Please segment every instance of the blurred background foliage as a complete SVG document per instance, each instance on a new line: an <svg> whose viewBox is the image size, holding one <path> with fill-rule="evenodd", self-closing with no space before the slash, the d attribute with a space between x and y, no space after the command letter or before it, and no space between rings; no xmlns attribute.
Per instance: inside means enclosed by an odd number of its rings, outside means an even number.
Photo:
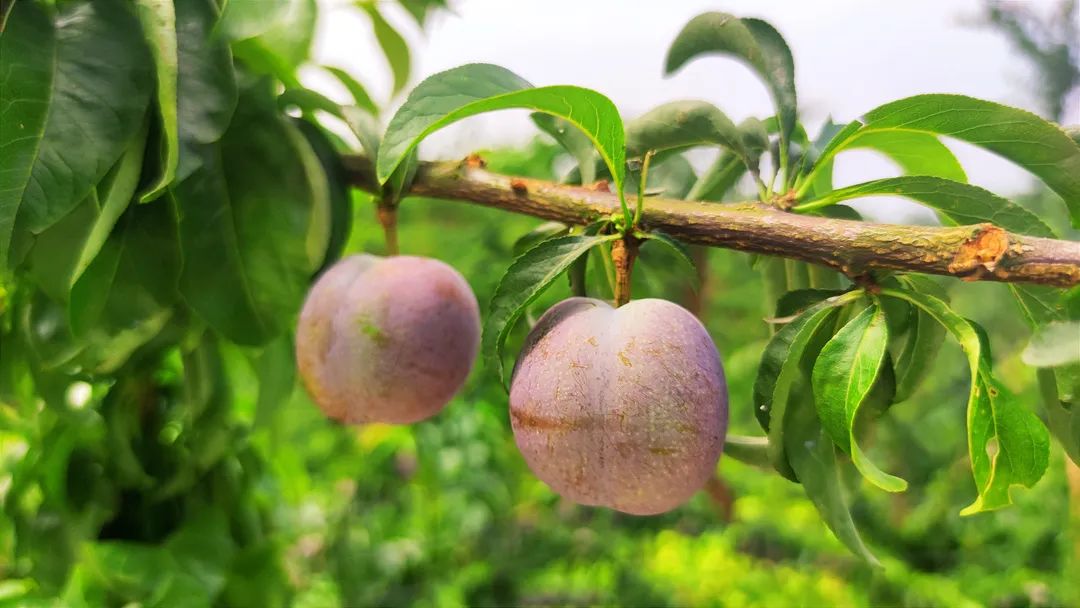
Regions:
<svg viewBox="0 0 1080 608"><path fill-rule="evenodd" d="M504 389L480 368L441 416L415 426L342 426L324 418L295 381L289 334L258 347L239 346L180 313L157 326L106 373L46 364L72 348L61 305L29 282L6 278L0 293L3 304L0 374L0 606L253 606L718 605L1080 606L1080 525L1071 518L1065 461L1056 447L1048 474L1033 490L1017 492L1015 507L966 519L957 514L975 492L966 461L963 400L968 382L960 350L947 343L932 376L908 402L896 405L865 444L883 467L913 482L903 495L875 491L848 466L856 522L885 567L876 572L854 557L831 535L798 485L773 474L722 457L715 479L685 507L648 519L571 505L530 475L512 440ZM724 357L732 404L731 433L757 434L749 398L758 362L770 332L761 312L772 307L747 256L723 250L696 251L705 278L701 291L691 292L668 251L647 245L635 276L634 295L667 297L699 311ZM488 301L519 237L541 222L479 207L410 198L399 210L402 253L442 258L467 277L481 303ZM224 9L235 58L248 76L272 75L283 107L333 122L332 109L294 77L310 50L316 4L302 0L266 4L231 2ZM944 282L958 311L993 330L996 363L1009 387L1035 402L1034 372L1018 360L1029 333L1002 285ZM1064 37L1065 58L1018 7L989 2L987 16L1029 52L1051 95L1062 99L1064 72L1076 83L1076 38ZM554 179L566 163L557 145L541 137L521 149L480 151L492 171ZM344 254L385 248L370 194L350 192L351 231L341 235ZM399 91L408 80L410 53L374 3L360 7L371 17ZM400 0L420 26L439 1ZM570 292L562 281L533 306L536 315ZM1052 197L1039 190L1020 197L1031 209L1050 209ZM1069 239L1079 237L1061 217L1054 227ZM516 352L527 328L520 326L506 351ZM1075 2L1064 2L1062 14L1076 16ZM338 147L355 147L340 129Z"/></svg>

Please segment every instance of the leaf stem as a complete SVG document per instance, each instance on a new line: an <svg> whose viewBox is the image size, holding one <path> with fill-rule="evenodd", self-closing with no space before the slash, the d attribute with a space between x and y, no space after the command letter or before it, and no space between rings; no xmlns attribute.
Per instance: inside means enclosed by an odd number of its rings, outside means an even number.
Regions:
<svg viewBox="0 0 1080 608"><path fill-rule="evenodd" d="M782 173L783 177L782 182L783 190L787 190L790 185L789 180L792 176L790 171L789 144L786 137L781 134L779 145L779 166L778 175Z"/></svg>
<svg viewBox="0 0 1080 608"><path fill-rule="evenodd" d="M630 301L631 292L631 280L633 265L636 259L640 242L637 238L630 234L626 234L621 238L612 242L611 258L615 268L615 280L614 297L616 307L620 307Z"/></svg>
<svg viewBox="0 0 1080 608"><path fill-rule="evenodd" d="M636 227L640 220L642 214L645 192L647 185L648 174L651 160L655 153L655 150L648 150L644 156L637 192L636 209L631 227Z"/></svg>
<svg viewBox="0 0 1080 608"><path fill-rule="evenodd" d="M728 435L724 442L724 455L745 464L762 467L771 467L768 454L768 438L760 437L733 435Z"/></svg>
<svg viewBox="0 0 1080 608"><path fill-rule="evenodd" d="M754 171L753 175L756 183L760 199L763 203L769 200L769 192L768 188L760 176L760 172Z"/></svg>
<svg viewBox="0 0 1080 608"><path fill-rule="evenodd" d="M395 256L399 254L399 245L397 229L397 210L395 205L382 203L377 206L376 214L378 221L383 228L386 248L386 254L389 256Z"/></svg>

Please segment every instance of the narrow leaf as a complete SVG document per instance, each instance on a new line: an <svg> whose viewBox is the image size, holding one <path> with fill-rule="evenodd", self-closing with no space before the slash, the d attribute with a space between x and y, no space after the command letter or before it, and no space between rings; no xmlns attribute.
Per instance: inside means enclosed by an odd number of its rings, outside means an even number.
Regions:
<svg viewBox="0 0 1080 608"><path fill-rule="evenodd" d="M1039 419L994 379L978 333L972 324L954 312L948 304L930 294L884 288L881 295L905 300L925 311L946 328L959 343L968 359L971 382L967 415L969 454L978 493L977 499L960 513L966 515L1010 505L1009 487L1015 483L1031 487L1042 475L1048 466L1049 440L1047 429ZM991 446L991 439L996 439L996 445Z"/></svg>
<svg viewBox="0 0 1080 608"><path fill-rule="evenodd" d="M324 69L336 78L348 91L353 99L356 106L374 115L378 115L378 107L371 98L366 89L360 82L348 73L338 67L325 66Z"/></svg>
<svg viewBox="0 0 1080 608"><path fill-rule="evenodd" d="M352 106L345 106L342 110L346 123L357 138L363 150L367 155L369 161L373 164L378 156L381 140L380 126L375 116L358 107Z"/></svg>
<svg viewBox="0 0 1080 608"><path fill-rule="evenodd" d="M693 18L676 37L669 49L665 64L665 74L671 74L695 58L708 54L720 54L732 56L748 64L767 84L780 118L781 140L789 142L795 128L797 109L793 60L790 51L780 34L769 24L757 19L740 19L726 13L708 12Z"/></svg>
<svg viewBox="0 0 1080 608"><path fill-rule="evenodd" d="M69 213L113 166L142 125L152 86L151 58L134 15L127 3L120 0L101 0L90 3L64 4L54 31L35 3L19 2L3 36L0 70L11 85L0 87L0 105L4 125L26 125L17 129L0 129L0 258L5 260L16 213L22 226L37 234Z"/></svg>
<svg viewBox="0 0 1080 608"><path fill-rule="evenodd" d="M248 37L235 41L231 46L234 55L243 62L248 69L257 73L273 75L287 86L298 86L297 69L309 59L317 17L317 0L284 0L284 11L275 11L283 0L266 0L258 2L238 2L230 1L226 3L223 20L228 21L230 11L238 4L252 4L256 13L253 18L257 20L261 30L256 36Z"/></svg>
<svg viewBox="0 0 1080 608"><path fill-rule="evenodd" d="M54 70L56 51L56 34L54 26L43 6L30 2L20 2L13 7L0 40L0 73L5 75L4 86L0 87L0 124L5 125L0 131L0 270L6 269L16 215L26 191L44 132L54 89Z"/></svg>
<svg viewBox="0 0 1080 608"><path fill-rule="evenodd" d="M147 129L145 125L116 165L83 202L67 215L38 235L24 261L29 276L56 302L67 302L73 285L101 249L117 221L133 199L140 175L144 155Z"/></svg>
<svg viewBox="0 0 1080 608"><path fill-rule="evenodd" d="M742 140L742 135L734 123L714 105L704 101L687 100L665 103L626 123L626 139L627 155L632 158L640 157L650 150L658 152L708 145L720 146L738 154L749 167L750 162Z"/></svg>
<svg viewBox="0 0 1080 608"><path fill-rule="evenodd" d="M734 153L724 152L702 173L686 196L687 200L700 201L720 201L735 185L738 181L747 171L745 164Z"/></svg>
<svg viewBox="0 0 1080 608"><path fill-rule="evenodd" d="M895 398L896 402L903 402L911 396L932 367L945 337L945 329L932 317L920 309L914 311L907 330L907 334L903 347L896 359L895 367L897 384Z"/></svg>
<svg viewBox="0 0 1080 608"><path fill-rule="evenodd" d="M665 245L669 250L675 254L680 263L680 267L686 272L682 273L691 281L691 286L696 293L700 288L700 278L698 270L693 260L685 246L680 242L664 233L654 231L645 234L644 237L647 242L655 242Z"/></svg>
<svg viewBox="0 0 1080 608"><path fill-rule="evenodd" d="M186 0L175 3L179 65L177 106L179 130L179 156L175 182L181 182L201 165L201 147L219 141L231 121L237 104L238 92L232 54L226 37L217 34L215 29L219 18L216 0ZM242 3L232 2L230 6Z"/></svg>
<svg viewBox="0 0 1080 608"><path fill-rule="evenodd" d="M490 111L519 108L542 112L563 118L584 132L594 144L609 170L626 211L623 187L625 176L625 139L622 122L617 109L609 99L592 90L571 86L555 86L536 88L506 69L488 64L470 64L433 75L418 85L391 120L381 145L377 165L377 177L384 184L399 166L425 137L441 128L467 117Z"/></svg>
<svg viewBox="0 0 1080 608"><path fill-rule="evenodd" d="M768 455L768 439L764 437L758 437L734 435L729 434L724 441L723 454L725 458L731 458L743 463L761 467L771 467Z"/></svg>
<svg viewBox="0 0 1080 608"><path fill-rule="evenodd" d="M385 56L393 74L393 92L396 96L408 83L411 71L411 60L409 48L407 43L397 30L386 21L374 2L359 5L371 20L376 38Z"/></svg>
<svg viewBox="0 0 1080 608"><path fill-rule="evenodd" d="M1080 227L1080 147L1059 127L1027 111L979 99L958 95L930 94L906 98L883 105L867 113L865 119L867 129L903 129L923 131L954 137L998 154L1025 168L1040 178L1064 199L1072 217L1073 227Z"/></svg>
<svg viewBox="0 0 1080 608"><path fill-rule="evenodd" d="M156 101L161 127L161 170L156 182L140 198L140 202L147 202L159 197L175 177L178 164L179 146L179 131L177 98L178 78L178 48L176 15L173 0L137 0L137 13L142 24L142 28L154 59L157 88Z"/></svg>
<svg viewBox="0 0 1080 608"><path fill-rule="evenodd" d="M342 107L332 100L318 92L304 87L288 87L278 98L278 103L282 108L295 107L301 110L304 115L310 115L317 111L321 111L346 121Z"/></svg>
<svg viewBox="0 0 1080 608"><path fill-rule="evenodd" d="M176 302L181 260L175 213L171 200L163 200L153 205L132 205L120 220L99 253L71 289L70 324L76 336L88 336L94 329L110 334L118 333L137 323L151 320L165 312ZM153 250L152 257L145 252Z"/></svg>
<svg viewBox="0 0 1080 608"><path fill-rule="evenodd" d="M774 422L784 420L784 414L790 403L798 398L798 392L792 389L799 382L804 381L801 365L805 354L816 355L816 350L809 345L818 340L822 345L832 332L829 322L835 319L837 307L855 298L857 294L827 299L812 306L778 331L772 338L764 350L753 390L754 413L762 427L768 433L770 448L770 458L776 470L790 479L794 479L795 475L784 452L786 443L784 439L785 424Z"/></svg>
<svg viewBox="0 0 1080 608"><path fill-rule="evenodd" d="M322 168L321 175L325 176L330 215L327 242L325 248L325 254L320 265L320 270L330 265L338 259L343 251L352 229L353 215L352 200L341 158L322 129L316 125L301 119L297 119L293 122L304 137ZM317 171L310 171L309 175L311 179L318 179L321 173ZM310 248L317 249L319 243L313 242ZM318 237L309 233L311 240L315 241ZM313 230L319 229L316 225Z"/></svg>
<svg viewBox="0 0 1080 608"><path fill-rule="evenodd" d="M596 149L588 136L565 120L548 114L536 112L532 114L531 118L540 129L549 135L574 158L577 163L580 174L580 180L582 184L590 184L596 181Z"/></svg>
<svg viewBox="0 0 1080 608"><path fill-rule="evenodd" d="M287 14L294 0L261 0L257 2L250 2L230 0L222 3L221 29L230 38L234 40L241 40L257 36L269 30L278 21Z"/></svg>
<svg viewBox="0 0 1080 608"><path fill-rule="evenodd" d="M564 271L577 259L598 244L614 240L618 235L595 236L575 235L544 241L515 260L511 265L497 287L490 303L488 317L484 327L482 343L482 352L488 368L495 372L505 385L505 377L502 361L502 348L507 336L527 305L533 301Z"/></svg>
<svg viewBox="0 0 1080 608"><path fill-rule="evenodd" d="M179 231L185 257L179 288L185 300L210 326L232 341L244 345L262 345L280 333L299 306L313 272L319 267L325 254L328 237L329 204L324 175L300 134L278 114L271 100L254 91L245 91L232 124L219 146L208 151L199 170L174 188L180 220Z"/></svg>
<svg viewBox="0 0 1080 608"><path fill-rule="evenodd" d="M569 231L569 227L565 224L558 222L544 222L518 239L514 244L512 250L514 257L520 256L540 243L548 240L566 235Z"/></svg>
<svg viewBox="0 0 1080 608"><path fill-rule="evenodd" d="M822 349L813 368L812 383L815 404L823 427L836 444L851 454L855 466L868 480L886 491L899 492L906 489L907 482L882 471L866 457L856 441L855 430L858 415L878 377L886 356L888 336L884 312L878 305L865 309L836 333Z"/></svg>
<svg viewBox="0 0 1080 608"><path fill-rule="evenodd" d="M869 149L881 153L896 163L905 175L933 176L967 183L966 173L951 150L932 133L909 130L885 130L863 129L862 122L854 121L832 134L824 146L818 143L819 152L812 168L799 192L800 197L812 187L817 194L821 195L833 189L832 181L833 167L836 156L842 151L856 149Z"/></svg>
<svg viewBox="0 0 1080 608"><path fill-rule="evenodd" d="M989 191L973 185L930 176L901 176L870 181L832 191L815 200L807 202L795 207L799 212L822 208L838 202L862 197L884 195L902 196L919 202L937 211L949 224L969 224L989 222L1013 232L1036 236L1054 238L1053 231L1035 215L1018 205Z"/></svg>
<svg viewBox="0 0 1080 608"><path fill-rule="evenodd" d="M843 544L856 555L874 566L879 562L864 544L852 519L835 452L834 444L822 428L812 403L804 390L789 409L783 425L789 429L784 438L784 446L793 469L798 480L830 529Z"/></svg>

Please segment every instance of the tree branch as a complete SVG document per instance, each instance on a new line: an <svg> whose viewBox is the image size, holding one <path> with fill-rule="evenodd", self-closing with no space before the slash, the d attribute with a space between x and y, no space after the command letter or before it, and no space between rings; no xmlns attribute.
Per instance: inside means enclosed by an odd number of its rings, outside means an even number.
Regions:
<svg viewBox="0 0 1080 608"><path fill-rule="evenodd" d="M796 214L759 203L708 203L649 197L640 223L644 230L658 230L687 243L708 245L793 259L834 268L854 278L876 268L958 277L962 279L1030 283L1067 287L1080 284L1080 243L1013 234L991 224L945 227L891 225ZM472 203L580 226L618 212L618 198L604 187L569 186L548 181L499 175L484 170L478 158L460 162L422 162L407 194ZM351 185L371 192L378 188L370 162L362 156L342 157Z"/></svg>

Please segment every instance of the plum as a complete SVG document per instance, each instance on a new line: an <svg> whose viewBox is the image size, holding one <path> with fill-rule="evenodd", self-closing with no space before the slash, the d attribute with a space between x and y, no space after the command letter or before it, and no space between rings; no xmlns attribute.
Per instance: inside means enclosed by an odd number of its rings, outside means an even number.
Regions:
<svg viewBox="0 0 1080 608"><path fill-rule="evenodd" d="M560 302L543 315L529 334L514 370L510 393L510 416L516 443L532 471L560 495L579 504L607 507L630 514L647 515L668 511L687 501L712 475L723 447L728 415L728 396L720 355L705 328L690 312L672 302L656 299L635 300L617 309L598 299L575 297Z"/></svg>
<svg viewBox="0 0 1080 608"><path fill-rule="evenodd" d="M455 270L439 260L408 256L379 257L363 254L343 258L326 271L309 291L299 318L296 336L296 355L300 374L310 395L327 416L348 423L379 422L401 424L417 422L437 414L463 385L476 358L480 336L479 312L476 298L465 279Z"/></svg>

